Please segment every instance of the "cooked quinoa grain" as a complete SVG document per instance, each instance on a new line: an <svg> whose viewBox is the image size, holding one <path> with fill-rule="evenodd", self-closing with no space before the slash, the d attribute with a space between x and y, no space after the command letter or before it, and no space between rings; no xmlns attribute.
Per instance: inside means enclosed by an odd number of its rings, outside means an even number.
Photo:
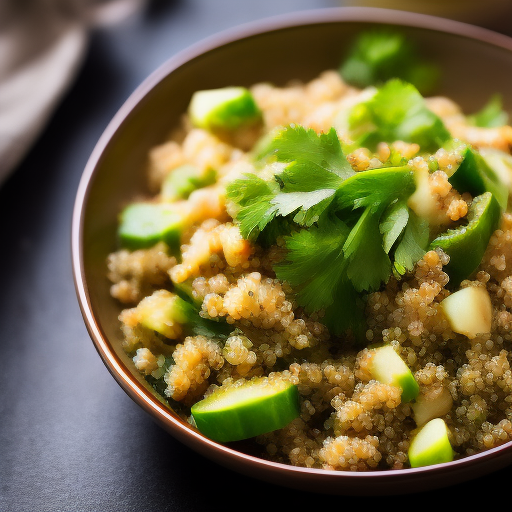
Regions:
<svg viewBox="0 0 512 512"><path fill-rule="evenodd" d="M425 251L411 269L392 272L379 288L361 293L366 321L361 340L355 341L354 332L336 336L327 326L325 309L312 311L300 305L293 285L277 277L275 269L287 258L286 240L279 233L270 244L260 244L243 234L237 218L239 207L226 196L226 186L247 173L255 173L255 165L247 150L263 135L281 126L298 125L325 134L335 125L338 138L349 147L351 142L342 113L373 96L374 89L360 90L345 84L338 73L329 70L310 82L278 87L267 83L254 85L250 90L262 114L261 124L229 138L195 127L185 115L179 135L153 149L148 156L148 180L156 202L161 201L159 190L166 178L184 164L216 172L216 183L196 190L175 204L186 220L179 253L174 255L164 242L137 251L120 250L110 255L107 264L112 296L126 306L119 318L124 338L124 349L132 358L137 371L162 384L171 408L178 402L186 409L206 396L257 377L281 378L297 387L300 398L300 416L281 429L255 437L262 458L299 466L347 471L409 468L408 448L421 423L415 403L439 401L457 459L512 441L512 214L504 213L499 227L492 236L480 265L460 287L479 287L487 291L492 305L492 330L470 339L454 330L441 304L453 292L447 269L451 258L439 248ZM430 203L422 210L409 206L418 216L428 218L434 235L465 223L474 198L453 188L450 178L463 159L456 146L426 154L416 142L381 142L373 148L359 147L345 153L351 169L358 173L406 164L417 175L423 175ZM490 147L509 152L512 146L512 127L484 128L470 125L458 106L448 98L428 98L425 105L442 119L452 137L467 142L475 149ZM224 326L224 335L190 331L180 316L156 329L142 319L159 302L185 288L206 326ZM378 381L371 370L377 346L390 345L411 371L419 388L418 401L404 404L399 386ZM274 162L260 172L273 174L280 165Z"/></svg>

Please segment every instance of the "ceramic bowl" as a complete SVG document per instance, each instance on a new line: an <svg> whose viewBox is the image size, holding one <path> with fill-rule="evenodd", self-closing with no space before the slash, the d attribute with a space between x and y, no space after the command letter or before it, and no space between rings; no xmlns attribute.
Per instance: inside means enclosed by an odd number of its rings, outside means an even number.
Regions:
<svg viewBox="0 0 512 512"><path fill-rule="evenodd" d="M141 377L122 349L118 316L121 306L110 297L106 269L106 256L116 248L116 230L118 214L123 204L145 188L145 167L148 150L165 139L185 111L194 91L232 85L249 85L266 80L282 86L292 79L310 80L324 70L337 67L348 44L359 32L386 24L394 25L418 43L424 54L438 63L443 71L439 92L455 99L467 113L477 110L495 93L501 93L509 112L512 106L512 39L480 28L429 16L388 10L361 8L340 8L298 13L250 24L212 37L174 56L148 78L130 97L115 116L98 142L87 164L78 190L74 212L72 236L73 267L78 298L87 327L98 352L110 372L128 395L173 436L201 454L233 470L261 479L286 486L319 492L346 494L386 494L420 491L454 484L498 469L512 462L512 443L454 462L424 468L356 473L300 468L266 461L247 453L244 445L224 446L207 439L178 417Z"/></svg>

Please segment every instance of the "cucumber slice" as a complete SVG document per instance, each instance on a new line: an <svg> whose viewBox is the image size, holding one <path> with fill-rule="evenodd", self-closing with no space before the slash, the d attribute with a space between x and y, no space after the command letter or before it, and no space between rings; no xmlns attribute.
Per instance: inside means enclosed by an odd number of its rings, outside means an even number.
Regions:
<svg viewBox="0 0 512 512"><path fill-rule="evenodd" d="M468 192L474 197L487 192L491 192L498 202L502 210L506 210L508 201L508 190L506 186L500 179L496 172L490 167L482 156L471 148L468 147L462 151L463 159L461 163L449 180L453 187L460 193Z"/></svg>
<svg viewBox="0 0 512 512"><path fill-rule="evenodd" d="M441 307L450 324L453 331L465 335L470 339L474 338L479 334L487 333L491 331L492 317L492 304L487 290L481 287L475 287L471 286L462 289L450 295L441 302Z"/></svg>
<svg viewBox="0 0 512 512"><path fill-rule="evenodd" d="M194 190L205 187L214 183L216 179L216 173L212 168L205 172L195 166L186 164L175 169L167 176L162 185L161 195L163 200L171 202L180 199L186 199Z"/></svg>
<svg viewBox="0 0 512 512"><path fill-rule="evenodd" d="M150 247L163 240L170 248L173 253L178 253L180 246L180 239L184 223L182 216L172 209L170 205L164 204L142 203L135 203L125 208L122 212L118 232L121 245L131 250L141 249Z"/></svg>
<svg viewBox="0 0 512 512"><path fill-rule="evenodd" d="M408 402L415 399L418 395L419 391L419 386L409 368L403 360L395 351L391 346L387 345L376 349L371 361L370 372L374 379L385 384L393 385L402 388L402 394L401 398L402 402Z"/></svg>
<svg viewBox="0 0 512 512"><path fill-rule="evenodd" d="M426 423L412 440L408 451L409 461L412 467L418 467L437 464L452 461L454 454L449 440L447 427L443 419L437 418Z"/></svg>
<svg viewBox="0 0 512 512"><path fill-rule="evenodd" d="M430 245L430 249L441 248L451 259L444 269L450 278L450 286L455 287L470 276L479 266L492 234L499 226L501 215L500 206L490 191L474 198L467 215L468 224L446 232L432 241Z"/></svg>
<svg viewBox="0 0 512 512"><path fill-rule="evenodd" d="M243 87L226 87L226 88L198 91L193 95L189 106L189 114L192 122L195 126L209 130L214 130L218 129L231 130L237 129L241 126L255 123L259 121L261 117L261 113L252 95L249 90Z"/></svg>
<svg viewBox="0 0 512 512"><path fill-rule="evenodd" d="M262 377L246 381L240 381L224 388L219 388L206 398L194 405L191 411L198 430L211 439L220 442L228 442L246 439L282 428L299 416L300 410L298 387L283 379Z"/></svg>

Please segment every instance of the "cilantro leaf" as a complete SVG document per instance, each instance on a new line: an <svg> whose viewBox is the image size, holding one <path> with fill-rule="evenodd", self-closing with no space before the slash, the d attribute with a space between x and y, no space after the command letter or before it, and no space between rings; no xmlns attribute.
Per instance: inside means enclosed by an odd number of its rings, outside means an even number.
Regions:
<svg viewBox="0 0 512 512"><path fill-rule="evenodd" d="M334 335L341 335L350 328L355 336L360 338L365 324L362 306L357 292L346 276L347 261L343 252L343 246L350 230L344 222L336 217L323 216L318 224L308 229L302 229L285 238L288 251L285 261L275 267L277 279L286 280L296 291L295 297L299 305L303 306L308 313L324 310L325 314L322 320Z"/></svg>
<svg viewBox="0 0 512 512"><path fill-rule="evenodd" d="M469 123L479 127L485 127L489 128L494 127L498 127L506 125L508 121L508 114L503 109L502 99L500 95L496 94L490 98L489 102L479 111L467 118Z"/></svg>
<svg viewBox="0 0 512 512"><path fill-rule="evenodd" d="M284 185L290 191L309 191L317 189L319 179L323 179L324 188L332 188L355 173L343 154L336 131L333 127L328 133L317 134L314 130L292 125L280 130L264 149L260 150L258 158L265 159L274 156L279 162L294 162L295 165L284 170L280 175Z"/></svg>
<svg viewBox="0 0 512 512"><path fill-rule="evenodd" d="M376 92L368 101L357 104L349 113L349 133L356 146L362 146L374 149L379 142L392 142L398 140L419 144L424 151L435 151L444 143L450 139L450 134L439 117L428 109L422 96L413 85L394 78L389 81Z"/></svg>
<svg viewBox="0 0 512 512"><path fill-rule="evenodd" d="M389 254L390 250L402 233L408 223L409 217L409 209L405 201L395 201L388 206L381 219L380 226L380 232L383 236L383 248L385 252Z"/></svg>
<svg viewBox="0 0 512 512"><path fill-rule="evenodd" d="M291 126L282 130L258 152L260 160L276 159L280 162L289 163L284 169L274 175L272 180L266 181L254 174L248 174L242 179L235 180L227 187L227 197L236 204L239 209L236 217L240 224L241 233L245 238L256 239L277 216L284 217L294 214L293 221L299 225L310 226L317 221L333 200L336 190L344 180L355 174L342 151L340 142L334 129L325 134L317 134L314 130Z"/></svg>
<svg viewBox="0 0 512 512"><path fill-rule="evenodd" d="M322 321L334 335L341 336L350 329L357 340L364 340L364 335L366 328L366 323L364 315L364 303L359 293L357 292L348 279L343 278L333 286L333 295L334 299L332 304L326 308Z"/></svg>
<svg viewBox="0 0 512 512"><path fill-rule="evenodd" d="M293 217L293 221L300 225L310 226L319 219L320 216L329 205L335 192L335 189L320 189L320 190L308 192L299 192L281 193L270 201L277 209L280 215L285 216L297 211L296 215Z"/></svg>
<svg viewBox="0 0 512 512"><path fill-rule="evenodd" d="M409 211L409 220L403 234L403 236L394 253L395 264L395 268L401 274L405 274L404 270L412 271L416 262L422 258L426 252L429 242L429 228L428 221L418 216L413 211Z"/></svg>
<svg viewBox="0 0 512 512"><path fill-rule="evenodd" d="M401 78L411 83L424 93L430 91L435 85L439 77L439 69L435 66L420 59L415 45L402 34L388 29L364 32L355 40L346 58L340 67L340 73L346 82L361 88L380 84L391 78Z"/></svg>
<svg viewBox="0 0 512 512"><path fill-rule="evenodd" d="M277 212L277 208L271 204L271 200L273 199L279 188L276 182L266 181L256 175L249 173L227 185L227 197L237 205L238 210L236 217L239 222L240 232L245 239L255 240L260 233L274 218Z"/></svg>
<svg viewBox="0 0 512 512"><path fill-rule="evenodd" d="M393 167L374 169L358 173L341 184L336 193L336 205L339 209L364 207L369 205L386 203L386 206L395 199L400 197L409 196L414 191L416 186L413 173L408 166L391 168Z"/></svg>
<svg viewBox="0 0 512 512"><path fill-rule="evenodd" d="M288 253L285 261L276 266L274 270L278 279L284 280L297 289L296 297L299 304L305 308L307 312L315 312L332 304L334 300L334 290L333 283L338 283L344 276L346 264L342 248L350 230L343 221L335 217L324 217L318 224L307 229L302 229L286 237L286 246Z"/></svg>
<svg viewBox="0 0 512 512"><path fill-rule="evenodd" d="M343 247L343 251L348 261L347 270L347 275L357 291L372 291L378 289L382 283L387 281L391 273L391 262L383 247L379 229L379 223L382 212L382 206L367 206L356 224L352 229Z"/></svg>
<svg viewBox="0 0 512 512"><path fill-rule="evenodd" d="M357 173L352 170L344 156L334 129L327 134L319 134L301 127L289 127L280 131L259 155L267 165L266 170L275 169L272 176L266 180L255 174L248 174L228 185L227 194L237 207L236 219L244 237L258 240L259 244L272 244L278 235L284 235L287 253L283 261L273 267L278 279L288 282L294 290L296 302L309 313L324 311L323 321L334 335L339 335L349 329L357 336L361 334L364 324L358 293L376 290L394 274L410 270L417 260L423 256L428 239L428 227L408 209L406 200L416 189L414 173L408 166L379 168ZM271 164L272 160L286 164L285 168Z"/></svg>

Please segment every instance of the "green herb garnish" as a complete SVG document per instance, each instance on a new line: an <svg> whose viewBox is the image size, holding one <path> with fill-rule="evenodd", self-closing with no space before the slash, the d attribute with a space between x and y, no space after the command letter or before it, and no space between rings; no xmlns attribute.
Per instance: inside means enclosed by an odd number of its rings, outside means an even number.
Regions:
<svg viewBox="0 0 512 512"><path fill-rule="evenodd" d="M379 85L392 78L400 78L412 84L424 94L430 92L437 83L439 76L439 71L438 67L425 61L420 58L415 44L406 38L403 34L389 30L378 30L363 33L355 41L340 68L340 73L346 82L361 88L373 85Z"/></svg>
<svg viewBox="0 0 512 512"><path fill-rule="evenodd" d="M230 184L227 189L227 197L239 207L236 217L243 236L258 241L269 231L284 233L287 252L286 258L275 267L277 277L290 283L295 290L297 303L310 313L322 310L325 314L323 320L333 333L338 335L350 328L359 333L364 322L361 308L357 298L359 292L376 290L388 280L393 271L402 273L423 256L428 242L428 225L419 221L405 203L415 189L414 173L406 166L381 168L355 173L347 162L335 130L319 135L313 130L291 126L280 131L259 155L260 161L267 162L273 159L287 164L284 168L266 180L255 174L248 174Z"/></svg>
<svg viewBox="0 0 512 512"><path fill-rule="evenodd" d="M423 151L435 151L451 138L450 134L439 117L427 108L424 99L415 87L410 84L394 78L388 82L381 88L367 101L358 104L348 113L348 124L349 136L354 142L354 147L366 147L374 150L379 142L393 142L398 140L411 143L417 143Z"/></svg>

